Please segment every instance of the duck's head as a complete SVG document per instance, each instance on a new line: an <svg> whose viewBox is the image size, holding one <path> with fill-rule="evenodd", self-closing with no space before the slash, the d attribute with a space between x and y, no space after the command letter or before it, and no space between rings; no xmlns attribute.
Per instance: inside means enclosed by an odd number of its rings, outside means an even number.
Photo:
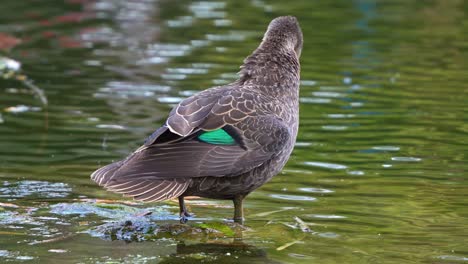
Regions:
<svg viewBox="0 0 468 264"><path fill-rule="evenodd" d="M265 34L262 42L263 46L278 46L282 49L289 50L293 50L299 59L302 50L303 42L303 35L297 19L292 16L281 16L283 17L278 17L271 21Z"/></svg>

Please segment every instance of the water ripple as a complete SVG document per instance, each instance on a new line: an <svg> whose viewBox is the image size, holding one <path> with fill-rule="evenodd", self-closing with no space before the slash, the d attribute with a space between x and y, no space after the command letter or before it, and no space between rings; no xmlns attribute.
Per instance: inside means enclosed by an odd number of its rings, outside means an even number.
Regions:
<svg viewBox="0 0 468 264"><path fill-rule="evenodd" d="M300 100L301 103L305 103L320 104L326 104L331 102L332 100L328 98L315 98L301 97Z"/></svg>
<svg viewBox="0 0 468 264"><path fill-rule="evenodd" d="M223 18L226 16L226 12L222 11L217 11L217 9L220 9L225 8L226 4L225 2L215 2L202 1L198 2L195 2L190 5L189 8L194 14L195 17L200 18Z"/></svg>
<svg viewBox="0 0 468 264"><path fill-rule="evenodd" d="M96 97L103 97L116 96L121 98L134 97L144 97L153 96L157 93L165 93L171 90L171 87L163 85L150 84L146 84L126 82L110 81L112 82L107 83L105 87L99 88L98 91L93 95Z"/></svg>
<svg viewBox="0 0 468 264"><path fill-rule="evenodd" d="M234 42L244 41L248 35L244 33L246 32L231 32L227 34L206 34L206 38L209 40L214 41L236 41Z"/></svg>
<svg viewBox="0 0 468 264"><path fill-rule="evenodd" d="M342 219L346 218L345 216L335 215L331 215L315 214L310 214L305 216L313 218L331 219Z"/></svg>
<svg viewBox="0 0 468 264"><path fill-rule="evenodd" d="M328 114L327 117L335 119L348 118L352 118L356 116L355 114Z"/></svg>
<svg viewBox="0 0 468 264"><path fill-rule="evenodd" d="M357 170L353 171L348 171L347 173L350 175L355 175L360 176L366 174L362 171Z"/></svg>
<svg viewBox="0 0 468 264"><path fill-rule="evenodd" d="M310 142L301 142L297 141L295 144L295 147L307 147L312 145L312 143Z"/></svg>
<svg viewBox="0 0 468 264"><path fill-rule="evenodd" d="M218 19L214 20L214 22L215 26L220 27L230 26L232 25L232 21L228 19Z"/></svg>
<svg viewBox="0 0 468 264"><path fill-rule="evenodd" d="M375 146L371 148L375 150L390 151L399 151L400 149L400 147L394 146Z"/></svg>
<svg viewBox="0 0 468 264"><path fill-rule="evenodd" d="M203 68L168 68L165 70L169 73L174 74L204 74L208 73L208 70Z"/></svg>
<svg viewBox="0 0 468 264"><path fill-rule="evenodd" d="M12 106L5 109L3 110L6 112L12 113L16 114L26 112L36 112L41 110L41 108L39 107L34 107L23 105L18 105L16 106Z"/></svg>
<svg viewBox="0 0 468 264"><path fill-rule="evenodd" d="M162 79L169 80L183 80L187 78L187 75L185 74L162 74L161 77Z"/></svg>
<svg viewBox="0 0 468 264"><path fill-rule="evenodd" d="M436 257L443 260L454 261L468 261L468 257L459 256L451 255L444 255Z"/></svg>
<svg viewBox="0 0 468 264"><path fill-rule="evenodd" d="M311 193L332 193L335 191L331 190L322 188L306 187L302 187L304 188L298 188L298 190Z"/></svg>
<svg viewBox="0 0 468 264"><path fill-rule="evenodd" d="M317 92L312 92L312 96L313 95L317 97L329 97L333 98L344 97L344 94L336 92L329 92L319 91L315 91Z"/></svg>
<svg viewBox="0 0 468 264"><path fill-rule="evenodd" d="M324 130L338 131L347 130L348 128L348 126L344 126L330 125L323 125L322 128Z"/></svg>
<svg viewBox="0 0 468 264"><path fill-rule="evenodd" d="M392 161L407 162L419 162L423 159L420 158L414 157L392 157L391 159Z"/></svg>
<svg viewBox="0 0 468 264"><path fill-rule="evenodd" d="M271 194L270 196L273 198L285 200L303 201L315 201L316 199L317 198L306 196L293 195L277 194Z"/></svg>
<svg viewBox="0 0 468 264"><path fill-rule="evenodd" d="M300 83L301 86L314 86L318 83L316 81L310 80L301 80Z"/></svg>
<svg viewBox="0 0 468 264"><path fill-rule="evenodd" d="M108 129L125 130L126 128L126 127L121 125L113 124L99 124L95 126L98 128Z"/></svg>
<svg viewBox="0 0 468 264"><path fill-rule="evenodd" d="M311 162L307 161L309 162L304 162L304 164L309 166L325 168L330 169L339 170L348 168L348 167L344 165L331 163L321 162Z"/></svg>
<svg viewBox="0 0 468 264"><path fill-rule="evenodd" d="M172 28L181 27L190 27L193 23L194 20L192 16L181 16L173 20L169 20L165 23L170 27L174 27Z"/></svg>

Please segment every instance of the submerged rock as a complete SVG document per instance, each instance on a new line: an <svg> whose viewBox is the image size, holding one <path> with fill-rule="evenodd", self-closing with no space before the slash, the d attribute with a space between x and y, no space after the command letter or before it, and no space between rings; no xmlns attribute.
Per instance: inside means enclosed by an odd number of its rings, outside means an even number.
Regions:
<svg viewBox="0 0 468 264"><path fill-rule="evenodd" d="M268 258L266 251L264 250L241 242L227 243L199 243L191 244L181 243L177 244L176 254L163 258L160 263L268 263L270 264L279 263Z"/></svg>
<svg viewBox="0 0 468 264"><path fill-rule="evenodd" d="M89 218L89 215L94 215L108 219L104 224L92 227L84 232L96 237L108 240L120 240L130 242L136 242L171 238L172 239L185 238L198 240L201 238L218 238L233 237L245 228L235 223L227 222L208 222L198 223L193 221L188 225L178 223L179 217L168 210L168 206L163 206L148 208L143 208L115 203L104 203L78 202L76 203L60 203L51 206L50 212L54 214L69 216L75 215L79 218Z"/></svg>
<svg viewBox="0 0 468 264"><path fill-rule="evenodd" d="M151 240L168 239L193 239L198 240L201 238L215 239L220 238L234 237L235 233L235 228L232 227L232 224L222 223L212 223L194 224L190 225L175 223L156 223L149 220L149 219L141 217L137 219L134 218L130 220L128 219L116 222L110 222L91 229L87 232L92 236L108 240L121 240L129 242L138 242Z"/></svg>
<svg viewBox="0 0 468 264"><path fill-rule="evenodd" d="M91 229L87 231L91 236L100 238L108 240L121 240L129 242L138 242L148 240L149 237L153 236L158 233L158 225L149 221L146 219L142 219L140 220L125 220L117 222L109 222Z"/></svg>

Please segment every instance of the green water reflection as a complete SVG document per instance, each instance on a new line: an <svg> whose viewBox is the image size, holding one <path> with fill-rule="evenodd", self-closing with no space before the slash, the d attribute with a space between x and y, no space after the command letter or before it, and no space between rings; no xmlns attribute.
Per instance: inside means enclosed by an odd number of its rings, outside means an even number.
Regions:
<svg viewBox="0 0 468 264"><path fill-rule="evenodd" d="M46 92L49 103L46 107L20 82L0 79L0 262L61 263L101 263L112 262L145 263L192 263L197 261L235 263L462 263L468 262L467 135L467 55L468 7L463 0L404 1L368 0L340 1L119 1L102 0L82 1L19 1L3 0L0 9L0 54L21 62L24 73ZM173 105L197 91L234 80L242 60L258 45L267 24L272 18L286 14L297 15L304 33L304 49L302 53L301 122L297 145L285 170L269 183L250 195L246 201L247 229L242 231L242 242L232 237L191 236L131 243L103 239L90 231L106 222L118 220L100 212L75 214L53 211L59 205L93 204L89 199L123 199L98 187L89 180L89 174L100 165L123 157L142 143L145 137L161 124ZM193 200L188 204L198 217L193 222L220 222L231 216L231 203L224 201ZM148 204L154 210L151 221L158 223L176 223L176 203ZM15 37L22 42L6 47L6 36ZM309 225L306 233L295 220L296 216ZM124 217L144 209L143 205L129 205L134 207Z"/></svg>

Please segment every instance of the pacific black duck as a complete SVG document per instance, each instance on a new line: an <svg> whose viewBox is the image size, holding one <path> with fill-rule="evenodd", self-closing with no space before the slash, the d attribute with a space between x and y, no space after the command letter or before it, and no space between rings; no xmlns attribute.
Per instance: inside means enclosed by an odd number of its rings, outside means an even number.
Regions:
<svg viewBox="0 0 468 264"><path fill-rule="evenodd" d="M105 166L95 171L91 176L94 181L108 190L130 196L137 200L149 202L166 200L178 197L179 201L181 222L185 222L189 215L184 204L184 196L197 196L209 198L234 200L234 221L243 223L242 201L251 192L261 186L282 170L293 149L298 129L298 101L300 70L299 58L302 50L303 36L297 19L289 15L272 20L258 48L245 59L239 74L239 79L229 84L204 90L180 102L170 113L164 125L151 134L144 144L125 159Z"/></svg>

